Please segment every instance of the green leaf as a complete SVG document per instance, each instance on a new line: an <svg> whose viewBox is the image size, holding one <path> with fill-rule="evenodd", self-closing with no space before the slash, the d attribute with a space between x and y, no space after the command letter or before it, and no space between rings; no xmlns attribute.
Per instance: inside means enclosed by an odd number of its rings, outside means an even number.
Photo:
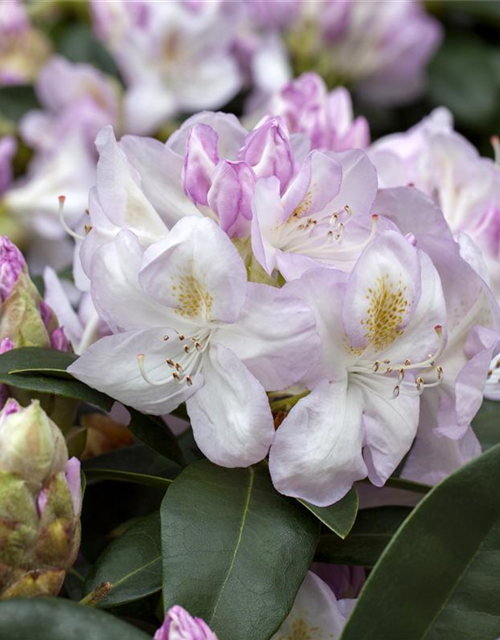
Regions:
<svg viewBox="0 0 500 640"><path fill-rule="evenodd" d="M108 594L97 606L102 607L109 607L124 604L144 597L161 590L162 584L162 565L160 515L156 512L142 519L134 524L121 536L110 544L97 560L88 577L85 586L85 595L90 593L104 582L110 582L112 587Z"/></svg>
<svg viewBox="0 0 500 640"><path fill-rule="evenodd" d="M500 636L500 599L498 595L498 577L500 573L500 445L497 445L447 478L434 488L418 505L385 550L366 583L355 609L344 630L341 640L389 640L402 638L409 640L494 640Z"/></svg>
<svg viewBox="0 0 500 640"><path fill-rule="evenodd" d="M484 400L480 409L473 421L472 426L475 433L480 442L481 446L484 451L500 443L500 402Z"/></svg>
<svg viewBox="0 0 500 640"><path fill-rule="evenodd" d="M179 473L181 468L170 460L159 454L140 441L135 444L120 448L101 455L90 458L83 463L83 469L105 469L121 471L126 471L133 469L135 473L159 476L170 479L176 477Z"/></svg>
<svg viewBox="0 0 500 640"><path fill-rule="evenodd" d="M346 495L343 499L331 506L322 508L311 504L303 500L298 501L311 512L325 525L335 533L342 539L346 538L353 526L358 512L359 501L356 489L353 487Z"/></svg>
<svg viewBox="0 0 500 640"><path fill-rule="evenodd" d="M316 553L315 560L319 562L355 565L370 567L374 566L387 545L403 522L410 514L412 509L404 507L381 507L360 510L353 528L345 540L341 540L337 535L327 534L320 537Z"/></svg>
<svg viewBox="0 0 500 640"><path fill-rule="evenodd" d="M222 640L245 640L268 639L277 630L288 613L313 557L320 525L297 502L276 493L265 465L242 469L229 469L218 467L206 461L198 461L186 468L172 484L161 506L165 610L174 604L181 604L193 615L203 618Z"/></svg>
<svg viewBox="0 0 500 640"><path fill-rule="evenodd" d="M183 455L175 438L169 428L161 418L154 416L145 415L134 409L127 407L131 417L131 421L128 426L131 432L144 443L165 457L170 459L182 466L185 466L185 461Z"/></svg>
<svg viewBox="0 0 500 640"><path fill-rule="evenodd" d="M92 468L88 468L86 471L86 475L88 479L99 480L112 480L122 482L138 484L157 488L167 490L173 481L169 479L157 476L126 471L112 469Z"/></svg>
<svg viewBox="0 0 500 640"><path fill-rule="evenodd" d="M74 379L66 371L66 367L76 359L74 355L53 350L36 347L25 347L10 351L0 356L0 382L21 389L38 393L52 394L82 401L100 407L106 411L110 410L114 402L109 396L89 387L83 383Z"/></svg>
<svg viewBox="0 0 500 640"><path fill-rule="evenodd" d="M45 598L41 599L14 599L0 602L0 639L5 640L26 640L31 637L40 640L113 640L151 640L150 636L119 619L107 613L80 605L72 601L60 598Z"/></svg>
<svg viewBox="0 0 500 640"><path fill-rule="evenodd" d="M0 356L0 373L6 373L10 374L19 373L41 373L56 377L60 377L66 379L71 379L71 375L65 370L79 357L74 354L69 353L47 348L35 347L24 347L9 351Z"/></svg>
<svg viewBox="0 0 500 640"><path fill-rule="evenodd" d="M18 122L29 110L40 108L34 89L31 85L23 85L19 86L10 86L0 87L0 115L5 118Z"/></svg>

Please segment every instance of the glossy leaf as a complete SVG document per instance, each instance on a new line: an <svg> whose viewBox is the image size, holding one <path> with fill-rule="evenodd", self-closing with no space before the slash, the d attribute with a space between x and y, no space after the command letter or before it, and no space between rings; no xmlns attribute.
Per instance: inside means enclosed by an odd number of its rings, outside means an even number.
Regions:
<svg viewBox="0 0 500 640"><path fill-rule="evenodd" d="M295 501L282 496L275 491L265 465L242 469L229 469L218 467L206 461L192 463L173 483L163 501L161 509L165 610L174 604L183 605L191 614L203 618L213 629L221 640L243 640L268 639L278 628L288 613L313 557L320 523Z"/></svg>
<svg viewBox="0 0 500 640"><path fill-rule="evenodd" d="M128 528L124 534L111 543L101 555L92 569L86 581L84 593L89 594L97 587L104 582L110 582L112 587L108 594L97 606L102 607L110 607L137 600L160 590L162 586L162 562L160 524L160 514L156 512L140 520Z"/></svg>
<svg viewBox="0 0 500 640"><path fill-rule="evenodd" d="M45 598L43 599L16 599L0 602L0 639L5 640L26 640L31 637L40 640L81 640L85 638L93 640L151 640L150 636L110 614L80 605L72 601L60 598Z"/></svg>
<svg viewBox="0 0 500 640"><path fill-rule="evenodd" d="M183 466L185 465L184 457L174 436L165 422L160 418L155 416L145 415L134 409L127 407L131 417L128 427L137 438L157 452Z"/></svg>
<svg viewBox="0 0 500 640"><path fill-rule="evenodd" d="M73 377L65 371L78 357L74 354L69 353L47 348L35 347L23 347L6 352L0 356L0 373L42 373L56 377L70 379Z"/></svg>
<svg viewBox="0 0 500 640"><path fill-rule="evenodd" d="M163 456L159 454L140 441L132 445L120 448L86 460L83 464L83 469L105 469L121 471L127 471L131 470L135 473L152 475L170 479L176 477L181 470L180 466Z"/></svg>
<svg viewBox="0 0 500 640"><path fill-rule="evenodd" d="M318 507L302 500L298 501L317 517L321 522L335 533L341 538L345 538L351 530L355 522L358 511L359 501L356 489L353 487L342 500L328 507Z"/></svg>
<svg viewBox="0 0 500 640"><path fill-rule="evenodd" d="M342 640L389 640L403 638L407 640L494 640L500 636L500 599L498 595L498 577L500 573L500 445L497 445L441 482L417 506L385 550L366 583L356 607L343 632Z"/></svg>
<svg viewBox="0 0 500 640"><path fill-rule="evenodd" d="M89 480L112 480L120 482L125 482L144 485L161 489L167 490L172 482L172 480L157 476L113 469L97 468L87 468L86 473Z"/></svg>
<svg viewBox="0 0 500 640"><path fill-rule="evenodd" d="M82 401L109 411L114 402L109 396L89 387L83 383L72 378L66 371L66 367L74 361L75 356L54 350L35 347L24 347L26 348L15 349L0 356L0 382L13 387L37 393L53 394Z"/></svg>
<svg viewBox="0 0 500 640"><path fill-rule="evenodd" d="M345 540L341 540L337 535L327 534L320 537L315 557L315 561L336 564L346 564L373 567L382 553L400 526L413 510L405 507L379 507L360 510L355 524Z"/></svg>

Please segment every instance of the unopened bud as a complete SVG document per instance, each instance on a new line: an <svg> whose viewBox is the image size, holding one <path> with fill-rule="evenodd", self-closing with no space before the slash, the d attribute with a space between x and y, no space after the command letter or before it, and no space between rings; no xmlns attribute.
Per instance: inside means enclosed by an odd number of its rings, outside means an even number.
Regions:
<svg viewBox="0 0 500 640"><path fill-rule="evenodd" d="M79 546L80 534L79 516L81 505L80 464L76 458L68 459L66 444L59 429L42 410L38 401L33 401L30 406L23 408L14 400L9 400L0 414L0 599L12 597L28 597L42 595L57 595L64 579L65 573L73 563Z"/></svg>
<svg viewBox="0 0 500 640"><path fill-rule="evenodd" d="M25 270L26 264L23 256L17 247L5 236L0 236L0 301L4 301L9 296L21 273Z"/></svg>

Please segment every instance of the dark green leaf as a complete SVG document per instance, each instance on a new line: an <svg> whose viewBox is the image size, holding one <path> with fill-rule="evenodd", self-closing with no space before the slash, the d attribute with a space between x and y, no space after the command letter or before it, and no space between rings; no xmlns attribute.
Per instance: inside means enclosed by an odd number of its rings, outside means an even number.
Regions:
<svg viewBox="0 0 500 640"><path fill-rule="evenodd" d="M30 110L39 108L39 104L35 94L34 88L30 85L23 85L21 86L10 86L0 87L0 116L17 122Z"/></svg>
<svg viewBox="0 0 500 640"><path fill-rule="evenodd" d="M421 501L386 548L366 583L356 607L344 630L342 640L459 640L494 640L500 636L500 599L498 595L498 577L500 573L500 445L497 445L441 482Z"/></svg>
<svg viewBox="0 0 500 640"><path fill-rule="evenodd" d="M157 488L167 490L172 482L172 480L156 476L125 471L110 469L88 468L86 471L86 475L89 480L111 480L143 485Z"/></svg>
<svg viewBox="0 0 500 640"><path fill-rule="evenodd" d="M12 387L37 393L52 394L82 401L99 407L107 411L111 410L114 401L106 395L93 389L78 381L74 380L68 380L42 375L20 374L0 374L0 382Z"/></svg>
<svg viewBox="0 0 500 640"><path fill-rule="evenodd" d="M53 350L34 347L24 347L26 348L15 349L0 356L0 382L13 387L38 393L52 394L79 400L102 408L109 411L114 402L110 397L72 378L66 371L66 367L76 359L74 355Z"/></svg>
<svg viewBox="0 0 500 640"><path fill-rule="evenodd" d="M84 639L93 640L151 640L150 636L117 618L107 613L80 605L72 601L59 598L42 599L16 599L0 602L0 639L5 640L27 640L32 637L41 640L80 640Z"/></svg>
<svg viewBox="0 0 500 640"><path fill-rule="evenodd" d="M128 426L133 434L144 443L165 457L170 459L184 467L185 462L181 451L174 436L166 424L160 417L145 415L134 409L127 407L131 417L131 421Z"/></svg>
<svg viewBox="0 0 500 640"><path fill-rule="evenodd" d="M124 534L110 544L101 555L92 569L85 586L85 593L90 593L103 582L109 582L113 585L108 595L99 603L99 607L107 607L119 605L139 599L156 592L162 588L162 563L160 525L160 514L156 512L132 525Z"/></svg>
<svg viewBox="0 0 500 640"><path fill-rule="evenodd" d="M41 373L49 375L52 377L60 377L66 379L71 379L71 375L67 373L66 369L77 359L76 355L48 348L32 347L25 347L11 350L0 356L0 373L6 373L10 374L19 373Z"/></svg>
<svg viewBox="0 0 500 640"><path fill-rule="evenodd" d="M484 451L500 443L500 402L484 400L478 413L472 423L473 429L480 442L481 446Z"/></svg>
<svg viewBox="0 0 500 640"><path fill-rule="evenodd" d="M225 469L200 460L187 467L172 484L163 501L161 509L165 609L177 603L185 607L193 615L202 617L213 629L221 640L245 640L268 639L277 630L288 613L313 557L320 523L296 502L277 493L273 487L266 466L261 465L247 469Z"/></svg>
<svg viewBox="0 0 500 640"><path fill-rule="evenodd" d="M370 567L374 566L381 554L396 532L399 527L413 510L405 507L380 507L360 510L353 528L345 540L341 540L338 536L329 534L321 535L315 557L315 561L336 564L346 564Z"/></svg>
<svg viewBox="0 0 500 640"><path fill-rule="evenodd" d="M83 469L106 469L122 471L127 471L133 469L134 473L153 475L168 478L173 478L180 472L181 468L170 460L159 454L143 443L139 442L131 446L123 447L95 457L90 458L83 463Z"/></svg>
<svg viewBox="0 0 500 640"><path fill-rule="evenodd" d="M359 502L358 496L354 486L343 499L331 506L322 508L311 504L302 500L298 500L302 504L310 511L325 525L329 528L341 538L345 538L351 530L354 524L358 510Z"/></svg>

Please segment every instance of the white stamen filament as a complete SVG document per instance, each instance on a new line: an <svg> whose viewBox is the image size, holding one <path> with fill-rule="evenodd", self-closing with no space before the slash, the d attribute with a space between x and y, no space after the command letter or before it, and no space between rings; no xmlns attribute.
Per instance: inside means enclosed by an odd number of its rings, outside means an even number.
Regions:
<svg viewBox="0 0 500 640"><path fill-rule="evenodd" d="M64 218L64 208L66 197L64 196L59 196L58 199L59 203L58 214L60 222L62 226L66 233L72 237L77 240L82 240L86 239L82 235L77 233L68 226ZM90 226L89 224L85 226ZM91 226L89 231L90 233Z"/></svg>
<svg viewBox="0 0 500 640"><path fill-rule="evenodd" d="M378 359L371 365L362 361L350 367L350 373L360 374L364 374L363 379L368 374L377 377L381 376L384 377L388 376L397 370L398 375L397 379L397 383L393 389L393 397L396 399L404 388L405 392L416 389L417 395L421 395L426 388L431 388L440 385L444 377L443 366L435 366L435 363L441 354L444 348L444 341L442 329L441 325L436 325L434 329L438 337L439 341L438 348L434 354L429 354L427 359L413 364L410 359L405 359L404 364L396 363L391 363L390 359L386 359L381 363ZM417 370L431 370L436 368L437 378L434 382L426 382L422 375L418 375L415 382L410 382L404 379L406 371ZM370 344L360 358L366 360L366 356L370 350L371 346Z"/></svg>

